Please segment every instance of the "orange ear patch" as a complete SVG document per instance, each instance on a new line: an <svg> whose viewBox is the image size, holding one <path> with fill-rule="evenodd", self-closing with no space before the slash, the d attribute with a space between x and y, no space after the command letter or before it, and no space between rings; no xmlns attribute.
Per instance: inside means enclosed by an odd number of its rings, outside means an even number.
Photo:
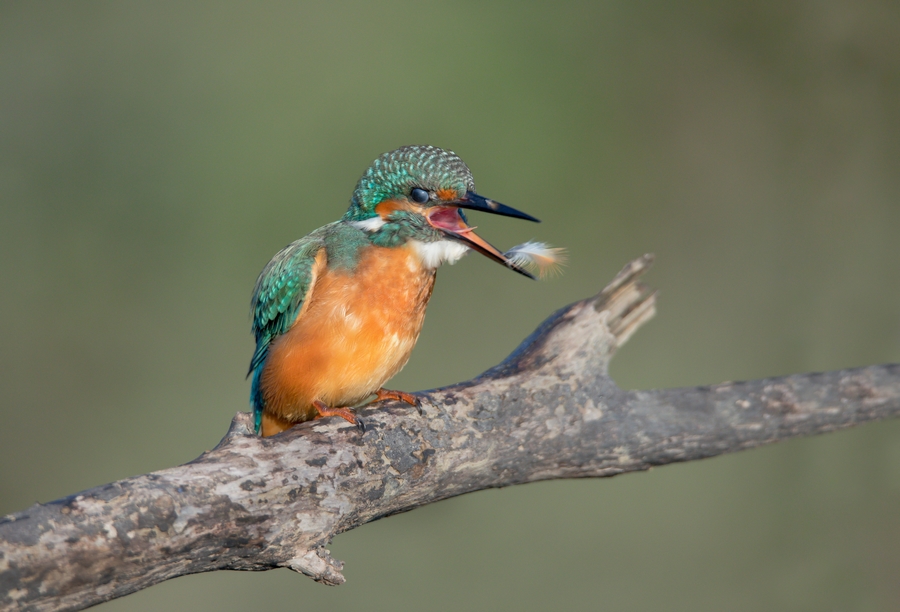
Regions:
<svg viewBox="0 0 900 612"><path fill-rule="evenodd" d="M424 207L412 203L405 200L393 199L388 199L381 202L375 207L375 211L382 219L386 219L394 212L400 210L408 211L420 214L424 214Z"/></svg>
<svg viewBox="0 0 900 612"><path fill-rule="evenodd" d="M381 202L375 207L375 211L382 219L386 219L390 214L398 210L407 209L410 207L407 203L400 200L389 199Z"/></svg>

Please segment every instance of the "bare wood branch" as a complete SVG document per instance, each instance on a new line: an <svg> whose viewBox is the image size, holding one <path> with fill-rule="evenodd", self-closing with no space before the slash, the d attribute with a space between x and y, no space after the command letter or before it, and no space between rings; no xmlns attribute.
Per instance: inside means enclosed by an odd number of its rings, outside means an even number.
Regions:
<svg viewBox="0 0 900 612"><path fill-rule="evenodd" d="M422 394L424 416L398 403L361 411L367 427L364 434L338 418L307 423L273 438L261 439L251 434L249 414L238 413L222 443L189 464L108 484L0 519L0 610L77 610L136 591L176 576L222 569L263 570L284 566L331 585L342 584L341 564L324 547L337 534L381 517L471 491L545 479L606 476L735 451L797 436L821 433L900 413L900 365L889 365L693 388L625 392L609 379L606 368L615 350L654 314L655 294L637 281L653 260L647 255L631 263L599 295L565 307L550 317L501 364L470 381Z"/></svg>

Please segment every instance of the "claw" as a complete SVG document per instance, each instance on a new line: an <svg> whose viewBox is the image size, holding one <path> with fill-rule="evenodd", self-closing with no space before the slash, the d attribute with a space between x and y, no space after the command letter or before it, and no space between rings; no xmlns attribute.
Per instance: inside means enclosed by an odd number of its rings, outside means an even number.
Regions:
<svg viewBox="0 0 900 612"><path fill-rule="evenodd" d="M361 434L366 432L366 427L365 423L362 418L358 417L356 419L356 425L359 430Z"/></svg>
<svg viewBox="0 0 900 612"><path fill-rule="evenodd" d="M400 391L379 388L375 393L376 397L375 401L394 400L402 401L415 407L421 411L421 401L416 395Z"/></svg>
<svg viewBox="0 0 900 612"><path fill-rule="evenodd" d="M332 416L338 416L344 419L353 425L358 425L358 420L348 408L344 407L330 407L324 404L323 402L316 400L314 406L318 414L313 418L316 419Z"/></svg>

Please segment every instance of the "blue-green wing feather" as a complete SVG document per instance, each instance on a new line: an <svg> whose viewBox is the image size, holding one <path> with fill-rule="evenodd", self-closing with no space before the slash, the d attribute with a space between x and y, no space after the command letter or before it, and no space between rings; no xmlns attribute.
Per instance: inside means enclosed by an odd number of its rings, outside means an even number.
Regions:
<svg viewBox="0 0 900 612"><path fill-rule="evenodd" d="M252 374L251 399L257 431L259 430L264 404L260 388L260 379L271 342L291 328L312 288L315 261L319 252L325 245L323 238L317 231L283 248L264 268L257 280L251 303L252 328L256 341L256 349L251 360L248 376Z"/></svg>

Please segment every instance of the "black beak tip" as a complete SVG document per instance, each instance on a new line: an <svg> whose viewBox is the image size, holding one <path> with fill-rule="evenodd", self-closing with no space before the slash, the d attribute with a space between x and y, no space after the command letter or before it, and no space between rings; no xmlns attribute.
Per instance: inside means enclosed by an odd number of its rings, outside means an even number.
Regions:
<svg viewBox="0 0 900 612"><path fill-rule="evenodd" d="M529 221L537 223L541 223L541 220L533 216L528 214L521 211L517 211L521 216L522 214L521 218Z"/></svg>
<svg viewBox="0 0 900 612"><path fill-rule="evenodd" d="M538 280L535 276L520 266L507 263L507 267L514 271L519 273L524 276L533 280Z"/></svg>

